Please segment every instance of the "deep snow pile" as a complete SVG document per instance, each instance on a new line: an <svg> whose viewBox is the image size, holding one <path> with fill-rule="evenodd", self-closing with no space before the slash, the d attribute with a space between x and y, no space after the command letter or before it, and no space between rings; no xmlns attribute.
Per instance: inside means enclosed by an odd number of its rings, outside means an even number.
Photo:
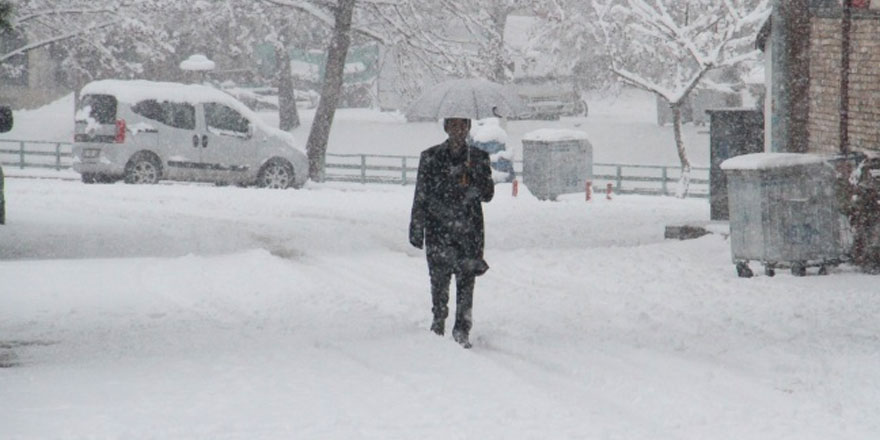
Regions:
<svg viewBox="0 0 880 440"><path fill-rule="evenodd" d="M498 185L496 200L487 205L487 259L493 268L477 281L472 351L427 331L430 307L424 255L407 245L406 230L413 187L310 184L301 191L272 191L192 185L85 185L75 182L8 179L9 225L0 228L0 351L8 368L0 368L0 438L253 439L319 438L324 439L572 438L603 439L870 439L880 434L877 279L843 266L828 276L736 278L725 236L716 234L689 241L663 241L663 225L709 217L706 201L628 196L586 203L580 195L563 196L555 203L537 201L524 190L513 199L509 184Z"/></svg>

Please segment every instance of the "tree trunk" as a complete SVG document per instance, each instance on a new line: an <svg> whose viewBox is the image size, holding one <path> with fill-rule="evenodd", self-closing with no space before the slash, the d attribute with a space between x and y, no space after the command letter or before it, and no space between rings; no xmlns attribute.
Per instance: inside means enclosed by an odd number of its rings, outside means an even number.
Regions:
<svg viewBox="0 0 880 440"><path fill-rule="evenodd" d="M279 128L285 131L289 131L300 126L300 121L296 104L294 87L293 86L290 54L286 44L280 48L276 48L276 58L279 64L277 67L277 82L279 97Z"/></svg>
<svg viewBox="0 0 880 440"><path fill-rule="evenodd" d="M689 189L691 166L687 156L684 143L682 137L681 128L682 124L681 111L681 102L670 104L673 116L673 128L676 147L681 166L681 177L679 181L676 193L676 197L683 198L687 196Z"/></svg>
<svg viewBox="0 0 880 440"><path fill-rule="evenodd" d="M504 84L506 81L506 68L504 56L504 43L503 38L505 30L507 17L507 11L504 5L496 1L492 6L491 12L492 28L495 33L489 36L489 46L492 69L491 73L493 81Z"/></svg>
<svg viewBox="0 0 880 440"><path fill-rule="evenodd" d="M327 143L330 129L340 97L342 90L345 61L351 41L351 27L355 0L338 0L334 16L333 36L327 54L324 80L320 99L307 143L307 150L309 161L309 176L314 181L320 182L324 180Z"/></svg>
<svg viewBox="0 0 880 440"><path fill-rule="evenodd" d="M4 1L5 2L0 2L0 31L6 31L11 32L13 28L12 27L12 4Z"/></svg>

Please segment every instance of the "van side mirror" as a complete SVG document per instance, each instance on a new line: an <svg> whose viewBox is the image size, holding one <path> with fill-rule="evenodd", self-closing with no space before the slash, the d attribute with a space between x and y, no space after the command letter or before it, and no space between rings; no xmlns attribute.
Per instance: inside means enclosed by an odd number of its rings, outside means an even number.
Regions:
<svg viewBox="0 0 880 440"><path fill-rule="evenodd" d="M13 127L13 114L11 108L7 106L0 106L0 133L4 133L10 131Z"/></svg>
<svg viewBox="0 0 880 440"><path fill-rule="evenodd" d="M255 128L253 123L251 122L249 122L247 128L247 135L248 139L252 138L254 136L255 132Z"/></svg>

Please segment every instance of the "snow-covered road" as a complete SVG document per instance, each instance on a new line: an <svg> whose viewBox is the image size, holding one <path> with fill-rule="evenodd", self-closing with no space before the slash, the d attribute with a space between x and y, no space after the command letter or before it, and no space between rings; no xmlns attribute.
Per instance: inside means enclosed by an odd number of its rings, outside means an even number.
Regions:
<svg viewBox="0 0 880 440"><path fill-rule="evenodd" d="M665 224L708 219L707 201L631 196L585 203L581 195L564 196L558 203L539 202L524 191L513 199L509 185L499 185L496 200L486 206L487 258L493 269L477 281L473 351L427 332L430 307L424 254L407 245L406 234L412 187L311 184L299 192L190 185L84 185L78 182L7 179L8 224L0 230L0 362L14 366L0 369L0 438L325 439L512 439L872 439L880 435L880 309L876 279L842 266L828 276L736 278L725 237L716 234L689 241L663 241Z"/></svg>

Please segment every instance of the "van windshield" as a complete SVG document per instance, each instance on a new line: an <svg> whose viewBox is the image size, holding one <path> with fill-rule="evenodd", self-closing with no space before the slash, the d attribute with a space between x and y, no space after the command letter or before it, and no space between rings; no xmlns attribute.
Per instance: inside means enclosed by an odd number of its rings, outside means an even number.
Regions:
<svg viewBox="0 0 880 440"><path fill-rule="evenodd" d="M76 120L83 120L94 119L97 123L104 124L111 124L115 123L117 110L117 101L115 97L111 95L106 95L94 94L92 95L86 95L81 98L79 109L76 115Z"/></svg>

